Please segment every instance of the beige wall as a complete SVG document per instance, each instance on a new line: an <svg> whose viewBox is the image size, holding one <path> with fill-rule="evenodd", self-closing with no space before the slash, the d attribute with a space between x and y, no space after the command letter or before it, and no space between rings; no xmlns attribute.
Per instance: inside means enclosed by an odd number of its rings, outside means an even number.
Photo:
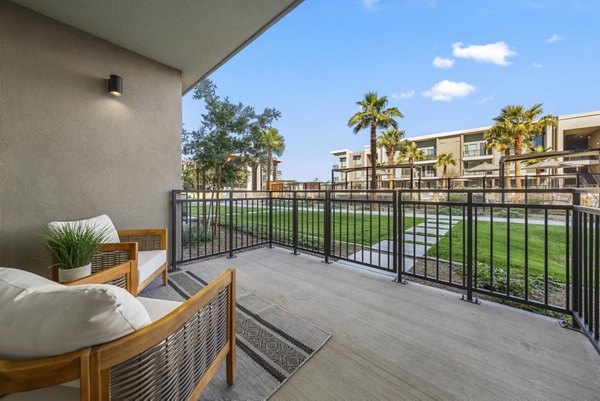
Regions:
<svg viewBox="0 0 600 401"><path fill-rule="evenodd" d="M86 218L103 213L109 214L118 228L167 227L169 220L169 191L180 186L181 73L9 2L0 2L0 266L24 268L45 275L49 261L38 235L51 220ZM107 95L106 81L111 73L124 78L125 95L120 98Z"/></svg>
<svg viewBox="0 0 600 401"><path fill-rule="evenodd" d="M456 166L448 166L447 172L450 177L457 176L462 174L462 159L463 143L462 145L463 135L457 135L459 136L439 138L438 137L436 145L436 151L438 155L446 153L452 153L454 158L456 161ZM437 170L437 175L441 177L443 176L443 167L439 167Z"/></svg>

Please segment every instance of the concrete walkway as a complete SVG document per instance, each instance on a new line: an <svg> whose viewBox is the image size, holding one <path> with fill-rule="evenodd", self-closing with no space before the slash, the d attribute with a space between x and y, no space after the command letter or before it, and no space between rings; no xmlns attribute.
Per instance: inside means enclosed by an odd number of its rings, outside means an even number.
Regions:
<svg viewBox="0 0 600 401"><path fill-rule="evenodd" d="M440 238L447 234L451 226L455 226L458 222L463 220L455 217L439 216L436 218L429 218L416 226L407 229L404 234L404 271L410 271L414 266L416 258L424 257L431 247L436 244ZM391 269L393 245L392 241L388 240L384 240L373 245L369 248L363 249L348 256L351 261L370 264L387 269Z"/></svg>
<svg viewBox="0 0 600 401"><path fill-rule="evenodd" d="M379 400L594 400L600 397L600 358L587 338L580 333L561 328L557 320L544 317L487 301L478 306L461 301L457 294L411 283L403 286L382 275L348 268L338 263L323 264L322 259L308 255L293 256L288 249L263 249L239 253L235 259L220 258L197 263L215 276L227 268L236 267L238 284L286 310L314 324L333 335L325 346L280 388L270 399L274 401L293 400L343 400L348 401Z"/></svg>

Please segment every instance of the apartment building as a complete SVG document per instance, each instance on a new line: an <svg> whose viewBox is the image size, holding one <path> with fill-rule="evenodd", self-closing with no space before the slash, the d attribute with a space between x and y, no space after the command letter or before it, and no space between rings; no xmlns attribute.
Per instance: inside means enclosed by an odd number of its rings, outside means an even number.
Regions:
<svg viewBox="0 0 600 401"><path fill-rule="evenodd" d="M419 179L424 183L437 181L443 177L443 167L434 167L438 155L451 152L456 162L456 166L449 166L447 172L449 177L462 179L466 186L473 185L481 185L485 177L490 185L497 185L499 171L481 172L468 171L484 163L498 165L502 154L487 148L484 134L491 126L482 127L430 134L406 138L410 141L414 141L425 156L423 160L416 161L412 179ZM533 139L533 146L541 145L552 150L571 150L600 148L600 111L559 116L558 130L549 129L543 134ZM332 181L352 184L352 188L364 188L370 178L365 168L370 166L370 146L366 145L361 151L353 151L347 148L329 152L338 159L332 170ZM377 161L383 166L378 172L378 180L389 181L390 171L384 168L388 163L388 157L384 149L377 148ZM396 185L400 186L411 179L411 170L408 166L394 169L392 173ZM600 173L600 165L583 166L586 172ZM522 176L534 175L535 171L522 169ZM398 159L400 151L396 150L394 158L395 164L401 164ZM514 172L514 166L510 167Z"/></svg>

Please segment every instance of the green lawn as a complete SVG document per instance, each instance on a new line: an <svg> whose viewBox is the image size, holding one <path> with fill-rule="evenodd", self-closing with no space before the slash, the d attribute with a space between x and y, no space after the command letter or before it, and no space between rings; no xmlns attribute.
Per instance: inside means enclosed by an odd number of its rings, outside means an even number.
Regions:
<svg viewBox="0 0 600 401"><path fill-rule="evenodd" d="M392 219L385 214L371 214L367 211L357 211L355 216L354 212L347 213L338 211L332 213L332 235L335 241L340 241L367 245L371 245L391 237L392 233ZM266 236L268 232L268 210L264 208L240 206L233 206L233 223L240 229L246 229L261 235ZM324 235L324 211L298 208L298 225L299 239L304 242L322 242ZM291 238L292 232L293 217L291 209L283 210L276 207L273 211L273 227L274 239L280 236ZM229 206L221 206L219 213L221 223L229 220ZM413 218L406 217L404 224L406 230L414 225ZM198 215L194 204L192 210L192 215ZM416 218L417 224L423 221L423 218Z"/></svg>
<svg viewBox="0 0 600 401"><path fill-rule="evenodd" d="M525 271L525 225L521 223L510 223L510 244L507 240L507 222L477 221L477 263L484 268L492 264L494 268L506 270L508 244L510 248L510 265L511 275L523 275ZM335 242L346 242L367 245L373 245L380 241L390 238L392 233L392 222L387 213L371 214L368 210L344 212L337 210L332 213L332 234ZM561 226L548 226L548 275L558 282L565 282L566 230ZM302 245L313 247L322 247L324 235L324 212L318 210L298 208L298 224L299 240ZM268 236L268 209L249 206L236 206L233 211L234 224L239 229L264 237ZM544 225L530 223L528 230L528 267L530 277L543 277L545 253L544 244ZM438 253L440 258L460 263L463 261L463 236L467 235L463 231L464 222L460 221L452 227L452 257L450 257L450 231L427 252L430 257L436 257ZM291 242L293 227L293 219L291 207L287 209L281 204L273 210L273 238ZM418 217L414 218L406 216L404 222L405 231L414 225L422 223L425 219ZM219 212L221 224L227 223L229 216L229 207L222 205ZM197 210L193 204L192 215L197 215ZM492 228L494 242L490 241ZM429 219L433 218L434 214L430 214Z"/></svg>
<svg viewBox="0 0 600 401"><path fill-rule="evenodd" d="M510 223L510 242L508 242L506 222L493 222L477 221L477 232L472 234L477 238L477 262L481 267L482 263L487 266L493 265L495 269L502 269L506 270L508 257L507 249L510 249L510 266L511 274L525 274L525 257L527 256L529 275L543 277L545 256L544 238L545 234L544 226L540 224L529 224L528 231L528 248L526 256L525 229L525 224L519 223ZM565 266L566 254L566 228L561 226L548 226L548 273L550 277L560 282L565 282L566 270ZM452 227L452 261L463 262L463 227L464 223L461 221ZM450 231L438 242L438 244L429 250L428 255L435 258L439 248L439 258L450 260Z"/></svg>

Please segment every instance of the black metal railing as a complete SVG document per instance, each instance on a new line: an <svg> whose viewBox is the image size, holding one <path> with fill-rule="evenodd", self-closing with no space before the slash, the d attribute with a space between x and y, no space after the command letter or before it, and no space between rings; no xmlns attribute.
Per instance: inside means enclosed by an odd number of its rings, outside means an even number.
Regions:
<svg viewBox="0 0 600 401"><path fill-rule="evenodd" d="M580 201L580 194L576 193L575 198L576 204L573 208L573 250L572 254L573 266L572 299L571 308L575 326L580 327L600 353L600 210L578 205Z"/></svg>
<svg viewBox="0 0 600 401"><path fill-rule="evenodd" d="M445 188L424 190L329 190L268 192L228 191L219 193L206 191L172 191L172 266L218 255L233 257L236 252L253 247L277 245L291 249L293 253L306 252L322 256L325 262L337 260L386 272L400 283L408 278L453 288L464 293L464 300L476 302L478 297L495 299L540 311L562 314L572 319L572 324L586 332L597 348L599 343L600 210L584 206L586 198L598 196L599 190L541 189L501 190L493 189L454 190Z"/></svg>

